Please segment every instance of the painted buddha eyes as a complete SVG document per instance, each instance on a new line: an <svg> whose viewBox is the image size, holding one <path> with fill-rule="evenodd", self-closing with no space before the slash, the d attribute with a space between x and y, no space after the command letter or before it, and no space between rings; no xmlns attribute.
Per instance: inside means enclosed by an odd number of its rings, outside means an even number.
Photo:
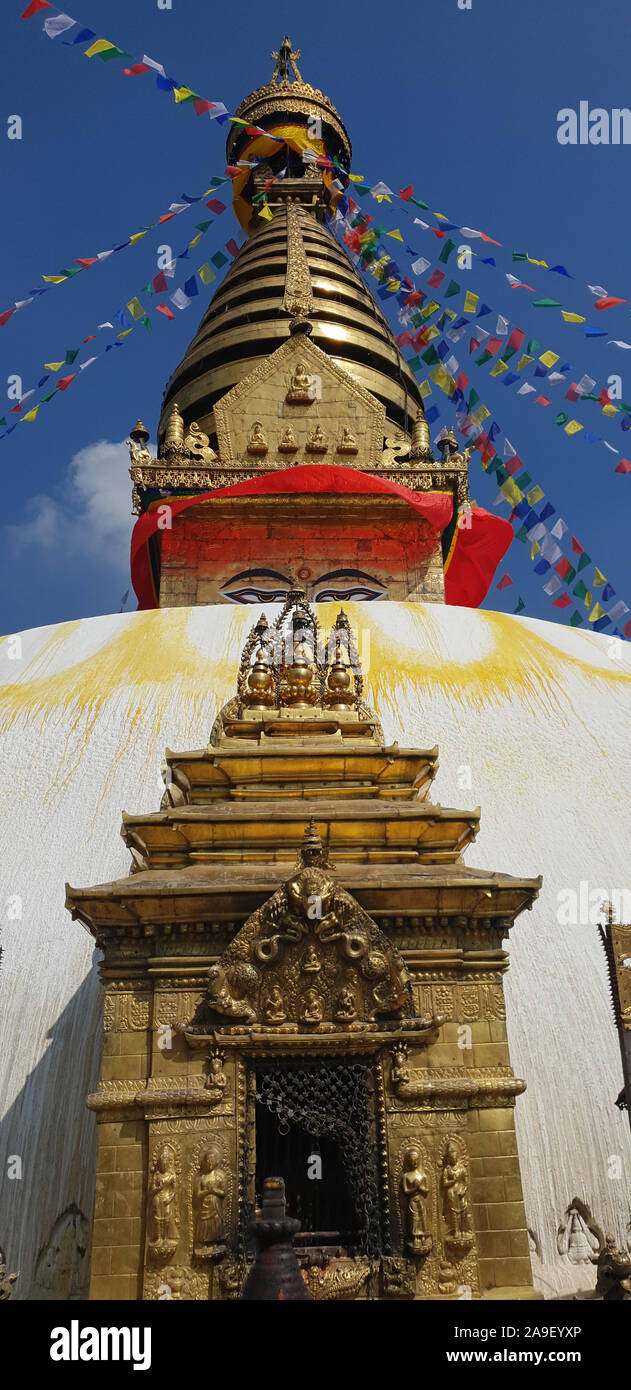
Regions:
<svg viewBox="0 0 631 1390"><path fill-rule="evenodd" d="M372 601L387 597L387 588L380 580L359 570L345 568L327 573L311 581L306 586L311 602ZM223 584L220 592L227 601L245 604L284 602L288 592L294 585L292 578L271 570L255 568L239 573Z"/></svg>

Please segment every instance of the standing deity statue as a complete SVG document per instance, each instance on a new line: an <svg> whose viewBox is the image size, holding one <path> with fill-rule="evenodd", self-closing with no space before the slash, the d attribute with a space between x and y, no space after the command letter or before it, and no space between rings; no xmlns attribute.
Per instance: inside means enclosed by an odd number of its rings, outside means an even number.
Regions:
<svg viewBox="0 0 631 1390"><path fill-rule="evenodd" d="M469 1222L468 1181L466 1166L453 1140L449 1140L443 1157L441 1179L443 1215L448 1234L446 1245L459 1253L464 1253L471 1248L473 1241L470 1231Z"/></svg>
<svg viewBox="0 0 631 1390"><path fill-rule="evenodd" d="M429 1194L429 1180L421 1165L421 1156L419 1148L412 1144L403 1154L403 1169L401 1184L403 1196L404 1222L407 1249L415 1256L426 1256L432 1248L432 1238L426 1229L425 1210L425 1202Z"/></svg>
<svg viewBox="0 0 631 1390"><path fill-rule="evenodd" d="M210 1144L201 1155L199 1171L195 1178L193 1188L194 1232L194 1252L198 1257L213 1258L224 1253L225 1240L222 1209L227 1190L227 1177L221 1166L221 1152L218 1144Z"/></svg>
<svg viewBox="0 0 631 1390"><path fill-rule="evenodd" d="M150 1253L157 1259L167 1259L174 1253L178 1243L178 1235L176 1213L174 1209L176 1196L177 1174L174 1149L168 1143L158 1153L148 1187L148 1229Z"/></svg>

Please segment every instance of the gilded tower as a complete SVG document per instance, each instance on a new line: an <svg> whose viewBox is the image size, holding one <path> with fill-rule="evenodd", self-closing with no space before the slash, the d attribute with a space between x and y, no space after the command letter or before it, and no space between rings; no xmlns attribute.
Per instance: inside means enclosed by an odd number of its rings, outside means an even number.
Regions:
<svg viewBox="0 0 631 1390"><path fill-rule="evenodd" d="M467 501L467 460L448 442L435 460L418 390L379 311L327 226L351 152L344 125L329 99L303 82L288 38L275 55L274 76L238 108L252 126L233 129L228 140L237 214L250 235L165 390L155 461L141 421L132 433L132 481L156 604L272 603L271 622L259 611L234 672L233 692L199 750L166 753L161 809L123 816L122 836L132 858L128 877L88 889L67 888L67 905L103 951L104 1047L100 1085L88 1099L100 1136L92 1269L94 1299L238 1299L252 1264L251 1222L271 1173L284 1180L304 1283L313 1298L396 1299L533 1295L514 1121L515 1102L525 1085L511 1070L504 1009L505 937L538 894L540 880L470 869L462 857L479 830L480 809L449 809L429 799L439 750L388 743L369 699L356 642L340 598L445 600L442 533ZM153 525L166 508L169 525Z"/></svg>

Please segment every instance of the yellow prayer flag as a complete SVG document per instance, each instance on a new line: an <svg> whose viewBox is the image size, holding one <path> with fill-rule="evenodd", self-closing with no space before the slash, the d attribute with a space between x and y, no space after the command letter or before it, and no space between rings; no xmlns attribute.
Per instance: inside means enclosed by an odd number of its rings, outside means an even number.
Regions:
<svg viewBox="0 0 631 1390"><path fill-rule="evenodd" d="M202 237L203 233L200 232L195 236L189 244L189 248L195 248L198 244Z"/></svg>
<svg viewBox="0 0 631 1390"><path fill-rule="evenodd" d="M588 620L592 624L605 615L605 611L597 601L589 615Z"/></svg>
<svg viewBox="0 0 631 1390"><path fill-rule="evenodd" d="M526 253L526 260L530 263L543 268L548 268L547 263L543 260L539 260L532 258Z"/></svg>
<svg viewBox="0 0 631 1390"><path fill-rule="evenodd" d="M450 219L445 215L438 212L434 212L434 216L438 219L446 221Z"/></svg>
<svg viewBox="0 0 631 1390"><path fill-rule="evenodd" d="M589 609L591 607L593 600L593 596L591 592L592 591L588 591L585 596L584 601L585 606Z"/></svg>
<svg viewBox="0 0 631 1390"><path fill-rule="evenodd" d="M357 174L349 174L349 179L356 183L360 183L364 181L364 176Z"/></svg>
<svg viewBox="0 0 631 1390"><path fill-rule="evenodd" d="M42 275L43 280L48 283L58 284L64 281L68 276L51 275L51 276Z"/></svg>
<svg viewBox="0 0 631 1390"><path fill-rule="evenodd" d="M419 384L419 391L423 399L426 399L431 393L431 387L427 379Z"/></svg>
<svg viewBox="0 0 631 1390"><path fill-rule="evenodd" d="M447 373L442 365L437 365L430 374L430 379L444 391L446 388L446 384L449 378Z"/></svg>
<svg viewBox="0 0 631 1390"><path fill-rule="evenodd" d="M485 405L481 405L470 417L476 424L481 424L490 416L491 412Z"/></svg>
<svg viewBox="0 0 631 1390"><path fill-rule="evenodd" d="M259 217L263 218L266 220L271 220L273 216L272 212L268 205L264 204L259 211Z"/></svg>
<svg viewBox="0 0 631 1390"><path fill-rule="evenodd" d="M537 541L534 541L531 548L530 558L533 560L538 552L539 553L541 547Z"/></svg>
<svg viewBox="0 0 631 1390"><path fill-rule="evenodd" d="M517 371L521 371L523 367L529 364L534 360L533 356L527 354L523 354L520 359L517 365Z"/></svg>
<svg viewBox="0 0 631 1390"><path fill-rule="evenodd" d="M196 94L192 90L184 86L174 89L174 99L176 103L183 101Z"/></svg>
<svg viewBox="0 0 631 1390"><path fill-rule="evenodd" d="M120 340L126 336L133 331L133 327L129 329L125 330L118 334L117 336Z"/></svg>
<svg viewBox="0 0 631 1390"><path fill-rule="evenodd" d="M607 582L606 578L600 571L596 566L594 572L593 587L595 588L603 586Z"/></svg>
<svg viewBox="0 0 631 1390"><path fill-rule="evenodd" d="M421 311L421 315L423 318L427 318L437 311L440 306L437 301L430 300L427 305L425 305Z"/></svg>
<svg viewBox="0 0 631 1390"><path fill-rule="evenodd" d="M145 311L139 300L135 297L127 303L127 307L133 319L137 320L145 316Z"/></svg>
<svg viewBox="0 0 631 1390"><path fill-rule="evenodd" d="M395 229L386 233L389 236L402 242L403 240L402 235L398 229Z"/></svg>
<svg viewBox="0 0 631 1390"><path fill-rule="evenodd" d="M430 325L426 331L426 339L428 343L436 337L440 335L440 331L435 323L434 325Z"/></svg>
<svg viewBox="0 0 631 1390"><path fill-rule="evenodd" d="M495 364L490 373L490 377L497 377L503 374L508 368L508 364L499 360Z"/></svg>
<svg viewBox="0 0 631 1390"><path fill-rule="evenodd" d="M586 321L584 316L568 311L562 309L561 312L565 321L569 323L583 323Z"/></svg>
<svg viewBox="0 0 631 1390"><path fill-rule="evenodd" d="M517 506L523 499L524 494L510 477L501 485L500 490L512 506Z"/></svg>
<svg viewBox="0 0 631 1390"><path fill-rule="evenodd" d="M469 290L467 290L465 294L464 307L464 314L474 314L476 311L479 299L478 295Z"/></svg>
<svg viewBox="0 0 631 1390"><path fill-rule="evenodd" d="M540 355L539 361L548 368L552 368L559 360L559 355L551 351L553 350L548 350Z"/></svg>
<svg viewBox="0 0 631 1390"><path fill-rule="evenodd" d="M64 364L64 362L52 362L50 363L45 363L44 365L46 369L52 371L59 371Z"/></svg>
<svg viewBox="0 0 631 1390"><path fill-rule="evenodd" d="M602 413L609 417L614 416L618 413L618 409L611 403L602 407Z"/></svg>
<svg viewBox="0 0 631 1390"><path fill-rule="evenodd" d="M531 507L544 497L544 492L539 485L535 485L526 495L526 499Z"/></svg>
<svg viewBox="0 0 631 1390"><path fill-rule="evenodd" d="M39 403L27 413L23 417L23 421L34 421L37 415L39 408Z"/></svg>
<svg viewBox="0 0 631 1390"><path fill-rule="evenodd" d="M97 39L88 49L84 51L84 56L90 58L104 52L114 49L116 45L104 39Z"/></svg>
<svg viewBox="0 0 631 1390"><path fill-rule="evenodd" d="M129 239L130 244L134 244L141 239L147 234L146 231L142 231L132 235Z"/></svg>
<svg viewBox="0 0 631 1390"><path fill-rule="evenodd" d="M392 202L390 196L386 194L373 193L372 196L380 203L384 201Z"/></svg>
<svg viewBox="0 0 631 1390"><path fill-rule="evenodd" d="M391 294L397 291L401 288L401 280L390 279L387 283L385 287Z"/></svg>
<svg viewBox="0 0 631 1390"><path fill-rule="evenodd" d="M570 420L565 426L565 431L568 435L572 435L578 432L583 429L583 425L575 420Z"/></svg>
<svg viewBox="0 0 631 1390"><path fill-rule="evenodd" d="M197 273L199 278L204 285L211 283L216 278L215 273L207 263L200 267Z"/></svg>

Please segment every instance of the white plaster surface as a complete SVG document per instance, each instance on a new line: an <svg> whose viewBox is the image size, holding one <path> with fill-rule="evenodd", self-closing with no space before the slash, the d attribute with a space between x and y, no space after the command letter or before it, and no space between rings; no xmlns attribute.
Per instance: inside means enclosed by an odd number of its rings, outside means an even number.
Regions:
<svg viewBox="0 0 631 1390"><path fill-rule="evenodd" d="M588 891L631 892L629 852L631 841L631 647L600 635L477 610L387 602L344 605L360 639L370 701L380 714L387 739L409 746L440 746L440 769L431 796L445 805L483 809L480 835L465 857L470 866L545 878L534 910L519 918L510 940L511 966L506 982L512 1062L529 1087L517 1103L517 1124L528 1221L542 1254L533 1262L538 1284L547 1294L594 1284L594 1268L557 1252L557 1231L575 1197L587 1206L600 1227L631 1244L631 1149L628 1117L613 1106L622 1083L619 1047L609 1002L603 951L594 923L560 925L557 893L588 883ZM225 606L91 618L23 633L21 657L10 638L0 643L0 863L0 923L4 956L0 973L1 1248L20 1277L15 1296L50 1297L34 1280L35 1265L57 1219L71 1207L91 1216L95 1147L94 1122L82 1103L98 1079L101 1004L91 937L64 910L64 882L84 887L126 874L130 860L119 836L122 809L138 812L158 809L162 750L204 746L217 708L232 695L241 646L260 609ZM322 625L332 626L338 605L319 606ZM23 1177L7 1178L7 1157L20 1158ZM21 919L9 903L17 894L22 900Z"/></svg>

